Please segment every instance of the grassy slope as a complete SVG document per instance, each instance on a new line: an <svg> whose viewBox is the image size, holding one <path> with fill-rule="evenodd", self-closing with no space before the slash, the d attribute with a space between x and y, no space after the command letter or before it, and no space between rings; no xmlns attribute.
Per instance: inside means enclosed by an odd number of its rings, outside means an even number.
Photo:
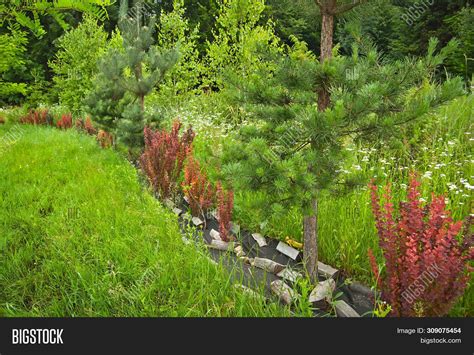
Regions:
<svg viewBox="0 0 474 355"><path fill-rule="evenodd" d="M235 291L222 269L213 265L196 248L182 244L175 217L166 211L147 193L142 191L134 168L112 151L99 149L93 139L73 132L61 132L55 129L22 126L22 138L6 149L0 157L0 316L254 316L287 315L288 311L274 305L265 306ZM4 125L0 127L0 138L13 127Z"/></svg>

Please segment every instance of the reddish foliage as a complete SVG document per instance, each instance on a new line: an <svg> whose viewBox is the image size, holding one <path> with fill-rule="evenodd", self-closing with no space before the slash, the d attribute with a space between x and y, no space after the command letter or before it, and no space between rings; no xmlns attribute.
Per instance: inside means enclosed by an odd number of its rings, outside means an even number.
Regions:
<svg viewBox="0 0 474 355"><path fill-rule="evenodd" d="M59 120L57 122L57 128L62 129L68 129L72 128L73 124L72 119L72 115L69 113L65 114L63 114Z"/></svg>
<svg viewBox="0 0 474 355"><path fill-rule="evenodd" d="M94 127L90 118L91 117L87 117L85 121L81 118L76 120L75 125L77 130L82 131L90 135L94 135L98 132L97 131Z"/></svg>
<svg viewBox="0 0 474 355"><path fill-rule="evenodd" d="M225 191L222 187L221 183L218 181L217 188L218 216L219 216L219 230L221 238L225 241L230 240L231 218L232 220L233 202L234 196L232 191Z"/></svg>
<svg viewBox="0 0 474 355"><path fill-rule="evenodd" d="M204 216L209 208L212 206L214 197L214 190L205 173L201 171L199 162L190 154L187 160L184 172L184 180L182 184L183 190L188 199L190 205L192 216Z"/></svg>
<svg viewBox="0 0 474 355"><path fill-rule="evenodd" d="M0 117L0 124L5 124L5 119L2 117Z"/></svg>
<svg viewBox="0 0 474 355"><path fill-rule="evenodd" d="M462 221L454 222L446 209L444 196L432 196L432 202L424 208L420 201L419 182L416 175L412 173L406 202L400 203L399 215L395 216L389 184L386 188L384 196L385 203L382 205L374 182L370 183L372 206L379 237L379 245L383 252L385 263L385 271L379 280L383 298L392 306L392 316L442 316L447 314L457 298L463 294L467 284L471 270L469 263L473 258L472 237L464 234L461 244L457 238L462 226ZM379 277L379 272L374 256L369 254L370 262L375 276Z"/></svg>
<svg viewBox="0 0 474 355"><path fill-rule="evenodd" d="M28 114L20 118L20 123L25 124L39 125L43 125L47 124L52 125L53 123L50 115L47 109L42 109L44 110L30 110Z"/></svg>
<svg viewBox="0 0 474 355"><path fill-rule="evenodd" d="M153 131L146 126L144 130L145 146L144 152L140 158L140 163L143 170L147 176L153 188L163 199L168 197L175 192L185 159L190 154L193 141L195 134L191 128L187 129L180 138L179 133L182 125L179 121L175 121L170 132L165 130L157 131Z"/></svg>
<svg viewBox="0 0 474 355"><path fill-rule="evenodd" d="M112 146L113 144L113 136L109 133L103 130L99 130L99 131L96 138L102 148L108 148Z"/></svg>

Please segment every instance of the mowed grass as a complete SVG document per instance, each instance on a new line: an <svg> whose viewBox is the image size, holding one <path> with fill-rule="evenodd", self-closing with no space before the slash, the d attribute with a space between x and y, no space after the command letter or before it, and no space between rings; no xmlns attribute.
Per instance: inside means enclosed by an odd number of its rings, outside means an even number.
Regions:
<svg viewBox="0 0 474 355"><path fill-rule="evenodd" d="M128 162L113 151L100 149L93 138L71 131L63 132L56 129L27 126L15 126L21 128L17 141L7 146L3 142L0 159L0 316L289 316L289 310L273 303L266 304L235 289L229 279L228 273L208 260L202 249L182 242L175 216L168 212L140 185L136 170ZM2 125L0 129L0 140L13 129L13 125Z"/></svg>

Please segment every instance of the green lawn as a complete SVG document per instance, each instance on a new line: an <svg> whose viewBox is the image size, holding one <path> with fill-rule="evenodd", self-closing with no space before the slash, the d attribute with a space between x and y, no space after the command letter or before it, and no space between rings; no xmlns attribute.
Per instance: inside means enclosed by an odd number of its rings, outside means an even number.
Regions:
<svg viewBox="0 0 474 355"><path fill-rule="evenodd" d="M1 150L0 163L0 316L289 316L288 309L249 298L233 288L228 275L222 268L211 263L200 249L182 242L175 216L165 210L140 184L135 168L113 151L100 149L93 138L72 131L62 132L56 129L27 126L16 126L21 128L17 141ZM0 125L0 139L8 132L12 132L13 125Z"/></svg>

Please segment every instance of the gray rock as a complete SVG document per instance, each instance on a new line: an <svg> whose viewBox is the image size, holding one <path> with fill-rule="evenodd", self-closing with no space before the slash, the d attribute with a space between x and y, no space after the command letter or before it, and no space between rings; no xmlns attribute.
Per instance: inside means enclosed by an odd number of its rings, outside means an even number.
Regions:
<svg viewBox="0 0 474 355"><path fill-rule="evenodd" d="M323 262L318 262L318 273L322 275L325 278L336 278L339 272L338 270L328 265L321 263Z"/></svg>
<svg viewBox="0 0 474 355"><path fill-rule="evenodd" d="M330 278L326 280L318 283L311 293L309 297L309 302L314 303L319 303L330 302L332 298L332 294L336 286L335 281L331 278Z"/></svg>
<svg viewBox="0 0 474 355"><path fill-rule="evenodd" d="M165 207L166 205L169 209L173 209L175 207L174 202L170 199L165 199L164 201Z"/></svg>
<svg viewBox="0 0 474 355"><path fill-rule="evenodd" d="M256 292L250 288L244 285L240 284L234 284L233 287L237 289L241 289L244 293L252 297L253 298L261 300L264 300L265 298L264 296Z"/></svg>
<svg viewBox="0 0 474 355"><path fill-rule="evenodd" d="M198 217L193 217L192 220L193 224L197 227L203 225L204 222Z"/></svg>
<svg viewBox="0 0 474 355"><path fill-rule="evenodd" d="M238 257L242 257L246 256L246 254L243 249L241 245L239 245L234 248L234 251L237 256Z"/></svg>
<svg viewBox="0 0 474 355"><path fill-rule="evenodd" d="M339 300L335 302L336 313L338 317L360 317L360 315L348 304L344 301L343 300Z"/></svg>
<svg viewBox="0 0 474 355"><path fill-rule="evenodd" d="M280 299L282 302L288 305L292 303L298 297L297 293L293 290L285 283L281 280L276 280L272 282L271 283L271 288L272 292L276 294Z"/></svg>
<svg viewBox="0 0 474 355"><path fill-rule="evenodd" d="M267 246L266 239L261 234L257 233L253 233L252 236L255 241L256 241L260 248L261 247Z"/></svg>
<svg viewBox="0 0 474 355"><path fill-rule="evenodd" d="M277 250L287 256L294 260L296 260L299 254L299 251L296 249L285 243L281 241L280 241L277 246L276 250Z"/></svg>
<svg viewBox="0 0 474 355"><path fill-rule="evenodd" d="M283 269L285 270L280 271L277 275L278 276L285 280L290 280L288 281L294 282L298 279L303 277L304 276L300 273L295 271L288 268Z"/></svg>
<svg viewBox="0 0 474 355"><path fill-rule="evenodd" d="M212 243L207 246L210 248L215 249L223 251L234 251L234 243L232 242L227 242L220 240L213 240L210 242Z"/></svg>
<svg viewBox="0 0 474 355"><path fill-rule="evenodd" d="M234 224L232 221L231 224L231 231L233 234L238 235L240 232L240 225L238 224Z"/></svg>
<svg viewBox="0 0 474 355"><path fill-rule="evenodd" d="M347 286L352 292L358 293L365 296L369 298L375 298L376 295L374 291L366 286L358 282L354 282Z"/></svg>
<svg viewBox="0 0 474 355"><path fill-rule="evenodd" d="M210 237L215 240L222 240L220 236L220 233L217 231L213 229L211 229L210 233Z"/></svg>
<svg viewBox="0 0 474 355"><path fill-rule="evenodd" d="M252 266L254 266L262 269L269 272L276 274L283 270L285 267L284 265L277 263L272 260L263 258L255 257L253 260Z"/></svg>
<svg viewBox="0 0 474 355"><path fill-rule="evenodd" d="M175 206L172 210L175 214L179 216L181 215L183 211L180 209L176 207Z"/></svg>

